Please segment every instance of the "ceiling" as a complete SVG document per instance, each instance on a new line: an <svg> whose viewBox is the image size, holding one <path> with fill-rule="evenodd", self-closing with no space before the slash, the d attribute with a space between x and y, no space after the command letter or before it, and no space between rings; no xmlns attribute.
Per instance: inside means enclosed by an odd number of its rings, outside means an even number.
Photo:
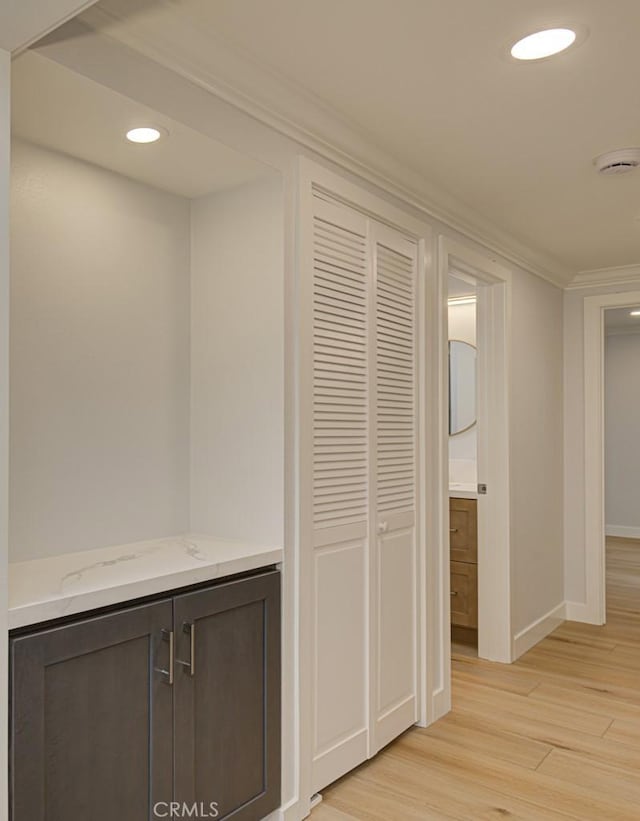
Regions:
<svg viewBox="0 0 640 821"><path fill-rule="evenodd" d="M605 310L605 328L607 332L619 331L623 331L627 333L640 333L640 316L631 316L631 310L640 310L640 305L633 307L628 307L611 309Z"/></svg>
<svg viewBox="0 0 640 821"><path fill-rule="evenodd" d="M449 274L448 279L448 298L459 298L476 295L476 286L452 274Z"/></svg>
<svg viewBox="0 0 640 821"><path fill-rule="evenodd" d="M190 21L194 31L211 39L197 58L214 73L217 47L230 48L263 69L263 77L277 78L352 126L365 138L526 246L551 257L571 272L640 263L640 171L622 177L599 177L592 167L593 157L611 149L640 145L640 47L640 2L630 0L345 0L105 0L97 6L131 18L123 26L152 26L154 41L170 51L177 15ZM507 57L510 44L534 30L560 25L588 26L589 35L583 43L556 57L535 63L520 64Z"/></svg>
<svg viewBox="0 0 640 821"><path fill-rule="evenodd" d="M144 183L185 197L192 198L252 181L268 172L265 166L128 98L90 80L32 51L27 51L14 60L12 70L12 132L15 136L96 164ZM125 139L125 132L134 126L148 124L161 127L169 132L167 137L148 145L135 145Z"/></svg>

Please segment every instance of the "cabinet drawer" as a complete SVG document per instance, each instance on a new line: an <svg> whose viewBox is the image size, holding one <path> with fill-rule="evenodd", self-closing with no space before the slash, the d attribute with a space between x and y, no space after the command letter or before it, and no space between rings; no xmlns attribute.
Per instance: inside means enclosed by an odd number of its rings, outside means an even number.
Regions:
<svg viewBox="0 0 640 821"><path fill-rule="evenodd" d="M477 590L477 566L473 564L457 562L451 562L450 570L451 582L451 624L456 626L476 628L478 623Z"/></svg>
<svg viewBox="0 0 640 821"><path fill-rule="evenodd" d="M477 563L477 501L473 499L464 499L450 498L450 557L452 561L461 562Z"/></svg>

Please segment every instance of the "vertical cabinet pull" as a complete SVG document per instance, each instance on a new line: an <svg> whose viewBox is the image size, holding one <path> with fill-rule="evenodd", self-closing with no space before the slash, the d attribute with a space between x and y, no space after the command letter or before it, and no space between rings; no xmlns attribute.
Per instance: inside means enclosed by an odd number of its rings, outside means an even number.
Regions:
<svg viewBox="0 0 640 821"><path fill-rule="evenodd" d="M183 632L189 635L190 639L190 657L188 661L185 661L180 659L176 659L176 662L182 666L187 668L189 676L193 677L195 674L195 622L183 622Z"/></svg>
<svg viewBox="0 0 640 821"><path fill-rule="evenodd" d="M162 640L169 643L169 660L168 669L160 668L156 667L155 670L159 673L166 677L166 683L171 686L174 684L174 632L169 630L163 629L161 632Z"/></svg>

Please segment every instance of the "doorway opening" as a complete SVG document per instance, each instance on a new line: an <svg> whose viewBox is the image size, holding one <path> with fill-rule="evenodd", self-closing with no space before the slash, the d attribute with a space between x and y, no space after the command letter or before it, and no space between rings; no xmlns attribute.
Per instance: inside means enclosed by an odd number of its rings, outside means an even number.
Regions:
<svg viewBox="0 0 640 821"><path fill-rule="evenodd" d="M640 416L637 411L640 404L640 304L606 309L604 313L604 446L605 527L604 531L605 553L605 617L614 617L621 611L637 611L640 603L640 507L637 502L640 473Z"/></svg>
<svg viewBox="0 0 640 821"><path fill-rule="evenodd" d="M611 609L618 609L634 588L638 596L640 570L628 577L629 566L623 557L637 554L623 549L630 544L613 540L632 537L639 532L633 525L635 518L628 518L627 487L637 506L637 471L631 454L638 441L637 432L633 441L627 441L628 431L617 430L619 423L628 417L627 398L631 398L634 383L640 381L637 375L639 359L633 355L636 323L640 326L640 291L589 296L584 300L584 383L585 387L584 420L584 435L586 596L584 621L603 625L607 619L607 569L614 575L627 574L627 583L622 579L622 589L616 592L617 584L610 585ZM630 424L632 428L637 411L637 403L632 406ZM607 544L609 539L611 560L607 568ZM626 367L631 358L636 367ZM625 475L630 469L632 476Z"/></svg>
<svg viewBox="0 0 640 821"><path fill-rule="evenodd" d="M442 421L442 452L441 538L437 552L433 551L429 568L442 596L442 621L437 622L441 641L439 657L430 656L432 668L442 670L442 692L434 691L433 716L443 715L449 705L451 658L451 611L460 609L458 598L460 578L452 579L452 570L464 570L473 583L473 570L451 564L462 558L469 566L476 558L477 588L477 638L477 654L481 659L510 663L514 652L511 622L511 563L509 507L508 327L511 272L494 258L448 237L439 239L439 290L442 308L441 343L442 403L440 413ZM449 437L449 341L456 333L449 334L448 300L475 296L476 387L475 463L468 456L474 451L463 448L463 438ZM450 496L461 496L466 489L476 507L477 554L454 555L450 530L468 528L471 515L468 509L450 514ZM451 274L467 292L448 293ZM466 427L462 416L452 420ZM467 364L475 359L467 351ZM448 461L451 455L454 460L453 471Z"/></svg>
<svg viewBox="0 0 640 821"><path fill-rule="evenodd" d="M449 535L451 632L452 654L478 656L478 543L477 512L478 486L477 441L477 285L474 278L452 271L448 278L448 367L449 399Z"/></svg>

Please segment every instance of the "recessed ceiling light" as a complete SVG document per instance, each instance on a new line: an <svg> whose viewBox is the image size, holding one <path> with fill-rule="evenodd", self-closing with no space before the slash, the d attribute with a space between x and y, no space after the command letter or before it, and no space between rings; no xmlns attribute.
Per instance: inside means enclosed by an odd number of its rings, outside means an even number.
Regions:
<svg viewBox="0 0 640 821"><path fill-rule="evenodd" d="M163 133L158 128L152 127L138 127L129 130L126 134L126 138L131 142L143 144L146 143L151 143L159 140Z"/></svg>
<svg viewBox="0 0 640 821"><path fill-rule="evenodd" d="M630 312L630 316L639 317L640 317L640 310L634 310Z"/></svg>
<svg viewBox="0 0 640 821"><path fill-rule="evenodd" d="M570 47L575 42L577 35L576 31L566 28L555 28L537 32L529 35L518 41L511 49L511 55L516 59L525 61L542 59L559 53Z"/></svg>

